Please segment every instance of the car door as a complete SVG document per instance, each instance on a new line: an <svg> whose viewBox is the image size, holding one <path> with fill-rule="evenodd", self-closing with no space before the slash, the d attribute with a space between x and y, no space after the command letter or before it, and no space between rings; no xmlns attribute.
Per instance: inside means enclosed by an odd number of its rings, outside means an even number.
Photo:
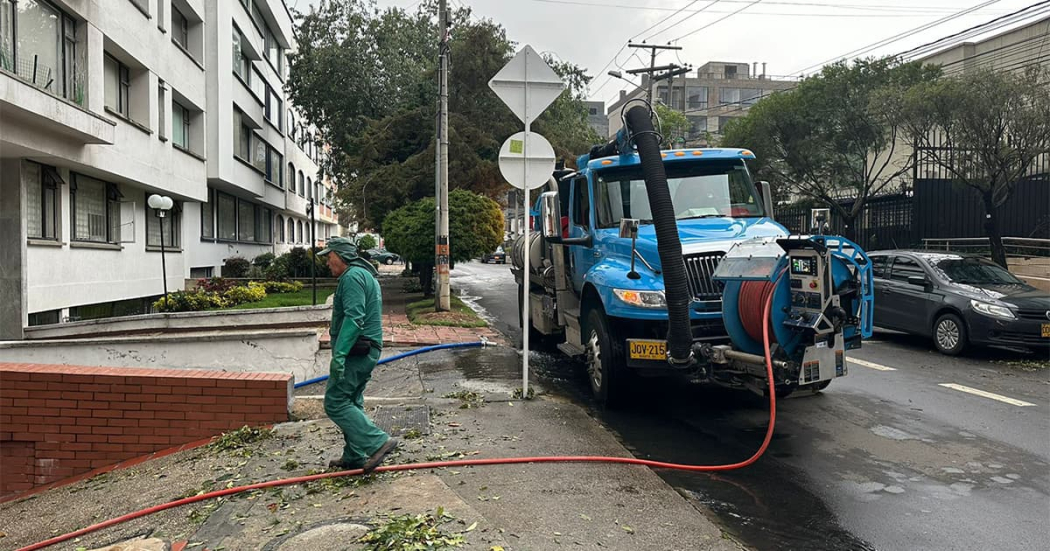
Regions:
<svg viewBox="0 0 1050 551"><path fill-rule="evenodd" d="M572 188L571 208L569 215L569 236L573 238L589 235L592 230L590 194L589 182L584 175L573 179ZM582 290L584 278L587 272L595 264L595 248L579 245L572 245L570 256L570 268L573 287L577 292Z"/></svg>
<svg viewBox="0 0 1050 551"><path fill-rule="evenodd" d="M888 309L885 313L892 322L892 328L920 335L927 335L931 332L927 323L928 313L933 306L934 298L932 292L931 277L914 257L903 255L895 255L891 267L889 284L885 288L884 295ZM923 283L919 285L918 278L921 278Z"/></svg>
<svg viewBox="0 0 1050 551"><path fill-rule="evenodd" d="M880 327L893 328L893 320L890 308L894 296L885 294L887 286L892 285L889 279L890 265L893 257L887 255L871 255L874 284L874 324Z"/></svg>

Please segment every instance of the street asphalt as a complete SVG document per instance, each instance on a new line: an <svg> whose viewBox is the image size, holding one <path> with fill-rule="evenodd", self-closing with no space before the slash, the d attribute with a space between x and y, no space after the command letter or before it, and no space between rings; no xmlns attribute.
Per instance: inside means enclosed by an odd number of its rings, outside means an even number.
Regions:
<svg viewBox="0 0 1050 551"><path fill-rule="evenodd" d="M756 549L869 549L934 550L1039 549L1050 539L1050 360L1044 355L985 349L973 349L957 359L937 354L928 340L879 330L863 349L849 354L849 374L818 395L793 396L778 403L777 431L765 457L745 470L709 475L657 471L661 477L697 504L713 511L725 529ZM645 381L634 406L623 411L601 412L594 407L580 365L547 348L532 354L534 374L552 390L589 409L635 456L695 464L733 462L748 458L761 442L768 416L765 400L746 392L683 384L661 379ZM520 342L516 288L508 266L475 263L457 264L451 283L489 316L512 343Z"/></svg>

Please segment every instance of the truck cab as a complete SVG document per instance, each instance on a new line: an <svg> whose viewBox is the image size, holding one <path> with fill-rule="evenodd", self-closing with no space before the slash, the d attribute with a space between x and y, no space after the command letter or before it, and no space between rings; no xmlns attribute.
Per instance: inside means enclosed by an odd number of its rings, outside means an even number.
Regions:
<svg viewBox="0 0 1050 551"><path fill-rule="evenodd" d="M556 173L547 185L547 191L557 191L563 244L548 244L537 233L527 248L521 238L515 244L512 260L519 290L528 289L532 334L553 335L563 352L584 359L594 393L601 403L614 403L633 377L665 375L675 370L668 365L660 341L667 334L668 318L656 233L638 153L599 158L580 157L577 171ZM694 342L724 343L729 341L722 319L722 289L712 276L721 259L733 244L756 238L788 236L786 229L770 219L744 161L755 157L749 150L704 148L662 151L662 156L688 277L690 324ZM717 375L700 368L686 374L703 380ZM533 219L540 220L539 201ZM623 227L638 229L626 233Z"/></svg>

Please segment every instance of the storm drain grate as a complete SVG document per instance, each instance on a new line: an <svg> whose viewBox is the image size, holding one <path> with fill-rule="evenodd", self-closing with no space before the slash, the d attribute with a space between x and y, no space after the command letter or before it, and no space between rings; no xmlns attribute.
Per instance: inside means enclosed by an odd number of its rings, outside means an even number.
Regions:
<svg viewBox="0 0 1050 551"><path fill-rule="evenodd" d="M380 428L392 436L401 436L410 431L417 431L422 435L430 434L429 407L422 405L414 406L378 406L371 416L374 423Z"/></svg>

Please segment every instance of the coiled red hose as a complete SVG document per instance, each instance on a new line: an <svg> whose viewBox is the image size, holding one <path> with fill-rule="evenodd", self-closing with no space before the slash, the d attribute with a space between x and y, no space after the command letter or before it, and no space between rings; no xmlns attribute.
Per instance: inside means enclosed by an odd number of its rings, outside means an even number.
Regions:
<svg viewBox="0 0 1050 551"><path fill-rule="evenodd" d="M738 303L738 314L742 325L746 333L754 340L761 342L771 323L768 313L754 306L771 302L771 298L776 288L776 284L768 281L746 281L741 284ZM770 337L770 343L776 342L775 334Z"/></svg>
<svg viewBox="0 0 1050 551"><path fill-rule="evenodd" d="M762 336L767 373L769 405L769 423L762 444L750 458L737 463L710 466L706 465L690 465L631 458L595 456L557 456L479 459L432 462L377 467L374 472L390 472L451 467L537 463L607 463L633 465L696 472L715 472L739 469L751 465L763 455L771 440L774 430L776 415L776 397L771 358L769 323L762 326ZM40 542L20 549L19 551L34 551L109 527L172 508L247 491L302 483L329 478L362 475L362 469L351 470L282 479L220 490L177 500L143 509ZM772 292L764 297L763 318L769 319L772 300Z"/></svg>

